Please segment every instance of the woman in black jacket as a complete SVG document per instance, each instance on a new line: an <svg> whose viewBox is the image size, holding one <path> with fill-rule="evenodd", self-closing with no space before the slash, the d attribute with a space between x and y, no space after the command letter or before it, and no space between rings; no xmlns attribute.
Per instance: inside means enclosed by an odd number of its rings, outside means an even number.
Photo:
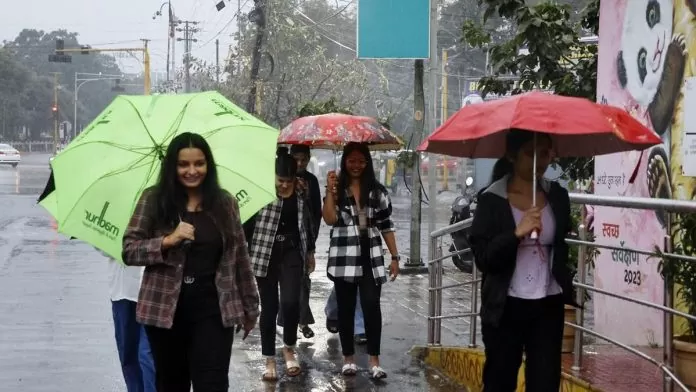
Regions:
<svg viewBox="0 0 696 392"><path fill-rule="evenodd" d="M557 183L544 180L543 175L552 159L552 141L548 134L538 134L535 145L533 133L521 130L511 130L506 137L506 157L498 163L497 178L480 194L471 232L471 242L477 267L482 272L481 307L482 332L486 357L483 373L484 392L511 392L516 390L518 373L524 352L526 360L525 375L527 392L558 391L560 386L562 333L564 322L564 303L574 304L572 280L567 264L568 258L568 247L564 240L571 227L569 198L567 191ZM533 189L533 159L535 147L537 152L538 189ZM532 207L533 191L536 192L537 207ZM532 231L537 231L538 239L530 239Z"/></svg>

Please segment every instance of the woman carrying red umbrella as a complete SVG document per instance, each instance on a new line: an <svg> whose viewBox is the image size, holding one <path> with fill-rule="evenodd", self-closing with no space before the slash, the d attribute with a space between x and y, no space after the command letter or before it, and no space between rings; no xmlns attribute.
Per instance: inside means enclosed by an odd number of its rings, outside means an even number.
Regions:
<svg viewBox="0 0 696 392"><path fill-rule="evenodd" d="M484 391L515 391L517 384L517 376L522 360L523 350L526 355L526 384L529 391L556 391L560 387L562 334L564 323L564 304L575 304L571 273L568 268L568 246L564 240L571 227L569 193L556 182L545 181L541 177L553 158L551 137L544 134L534 137L532 132L513 130L506 135L506 152L507 172L480 194L471 232L471 242L477 267L483 274L481 318L486 357L483 376ZM535 171L539 177L537 190L533 186ZM539 235L535 241L529 237L535 229ZM537 157L535 170L534 159L535 148ZM536 208L532 203L536 196Z"/></svg>
<svg viewBox="0 0 696 392"><path fill-rule="evenodd" d="M560 384L562 339L564 304L575 305L572 277L567 265L569 255L565 238L571 229L569 193L557 183L544 180L543 174L554 157L585 157L631 150L641 150L660 143L660 138L621 109L595 103L588 100L537 92L533 92L495 101L468 106L462 109L430 136L418 150L472 158L500 158L493 183L480 193L470 238L477 268L482 272L481 305L482 332L486 358L483 373L483 392L516 391L518 373L524 352L526 388L530 391L558 391Z"/></svg>

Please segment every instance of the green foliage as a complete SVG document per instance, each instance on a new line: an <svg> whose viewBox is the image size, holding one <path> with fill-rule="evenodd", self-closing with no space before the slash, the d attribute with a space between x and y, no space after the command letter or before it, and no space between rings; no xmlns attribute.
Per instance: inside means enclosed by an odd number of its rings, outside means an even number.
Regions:
<svg viewBox="0 0 696 392"><path fill-rule="evenodd" d="M349 108L338 105L334 96L325 101L313 102L308 102L303 105L297 112L297 117L302 117L326 114L333 113L353 114Z"/></svg>
<svg viewBox="0 0 696 392"><path fill-rule="evenodd" d="M658 268L660 273L666 281L680 286L677 292L677 296L685 305L689 314L696 315L696 263L686 260L677 259L665 256L661 249L656 248L656 252L661 258ZM696 214L677 214L677 223L673 226L672 239L675 246L672 253L690 256L696 256ZM687 324L689 328L689 335L696 338L696 322L690 320Z"/></svg>
<svg viewBox="0 0 696 392"><path fill-rule="evenodd" d="M121 73L113 57L99 54L82 55L78 53L72 54L72 63L48 63L48 55L54 52L57 37L64 39L66 49L79 47L78 34L64 30L59 30L48 32L32 29L23 29L13 41L4 41L0 47L0 91L0 134L4 140L17 140L24 136L30 140L38 140L42 133L54 130L51 109L54 93L52 72L60 72L59 83L58 101L60 121L73 122L74 82L75 72L84 72L120 75ZM79 126L85 126L111 102L115 94L111 92L112 81L86 83L79 91L77 111ZM25 129L29 132L26 136L20 133Z"/></svg>
<svg viewBox="0 0 696 392"><path fill-rule="evenodd" d="M409 170L413 168L416 163L420 162L419 154L415 151L411 150L405 150L399 152L396 159L397 166L400 168L407 169Z"/></svg>
<svg viewBox="0 0 696 392"><path fill-rule="evenodd" d="M480 83L483 94L516 94L535 89L549 89L560 95L581 97L596 101L597 65L597 45L583 45L580 41L581 36L598 33L599 19L599 0L590 0L578 18L570 5L547 1L528 6L524 0L479 0L485 9L482 21L469 20L462 25L462 40L473 47L488 48L493 74L480 79ZM570 179L587 179L593 175L592 161L585 158L564 158L558 162ZM510 39L501 39L499 32L506 29L514 29L515 33ZM489 23L491 17L498 17L511 23L506 26Z"/></svg>

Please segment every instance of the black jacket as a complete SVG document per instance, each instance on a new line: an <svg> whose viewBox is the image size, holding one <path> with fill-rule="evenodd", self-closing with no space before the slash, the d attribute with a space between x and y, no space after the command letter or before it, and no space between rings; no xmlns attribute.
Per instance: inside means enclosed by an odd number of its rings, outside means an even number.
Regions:
<svg viewBox="0 0 696 392"><path fill-rule="evenodd" d="M313 229L314 233L314 237L317 237L319 230L322 217L322 203L319 183L317 177L311 173L305 170L297 175L307 181L309 201L309 210L312 216Z"/></svg>
<svg viewBox="0 0 696 392"><path fill-rule="evenodd" d="M476 267L482 272L481 301L481 322L497 326L501 318L506 301L508 290L515 268L519 241L514 232L516 225L507 197L507 177L489 186L486 190L479 194L477 207L471 229L470 241L475 258ZM565 241L565 237L571 230L570 202L568 192L556 182L542 181L542 187L546 193L547 200L552 208L556 224L556 231L553 248L552 267L552 274L563 291L565 304L576 306L571 273L567 266L569 254L568 246Z"/></svg>

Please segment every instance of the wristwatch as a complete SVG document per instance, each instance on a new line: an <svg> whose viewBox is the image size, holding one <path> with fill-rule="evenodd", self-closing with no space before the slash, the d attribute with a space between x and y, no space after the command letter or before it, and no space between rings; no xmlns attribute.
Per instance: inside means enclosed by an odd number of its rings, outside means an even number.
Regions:
<svg viewBox="0 0 696 392"><path fill-rule="evenodd" d="M391 258L392 261L398 261L396 262L400 261L400 255L396 254L398 255L392 255Z"/></svg>

